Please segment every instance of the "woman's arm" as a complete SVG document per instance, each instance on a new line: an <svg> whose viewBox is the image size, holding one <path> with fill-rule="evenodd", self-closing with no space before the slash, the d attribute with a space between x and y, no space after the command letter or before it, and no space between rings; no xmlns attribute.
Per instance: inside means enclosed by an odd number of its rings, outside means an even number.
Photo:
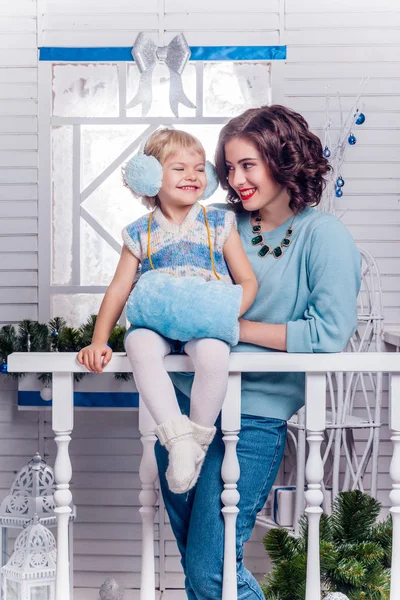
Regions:
<svg viewBox="0 0 400 600"><path fill-rule="evenodd" d="M335 219L316 228L311 236L307 257L307 269L308 293L307 306L301 318L291 320L286 324L270 324L240 320L240 341L279 350L285 350L290 353L341 352L354 332L357 325L357 297L360 286L360 271L361 261L360 254L350 234L339 220Z"/></svg>
<svg viewBox="0 0 400 600"><path fill-rule="evenodd" d="M300 353L333 353L342 351L357 328L357 297L359 292L361 279L361 257L357 247L347 228L337 218L315 228L310 239L307 265L309 294L307 307L301 319L292 320L287 323L287 352Z"/></svg>
<svg viewBox="0 0 400 600"><path fill-rule="evenodd" d="M239 319L240 327L240 341L243 342L282 351L287 351L286 342L286 334L287 326L284 324L270 324L250 321L243 319Z"/></svg>
<svg viewBox="0 0 400 600"><path fill-rule="evenodd" d="M252 305L256 297L258 289L257 280L253 271L249 260L244 250L238 232L233 226L231 232L223 247L223 253L230 272L235 282L243 287L243 292L242 301L240 309L240 316L246 312Z"/></svg>
<svg viewBox="0 0 400 600"><path fill-rule="evenodd" d="M85 365L88 369L94 372L102 372L102 368L108 363L111 358L111 349L106 345L112 330L121 314L123 308L129 296L139 263L139 261L130 251L124 244L121 255L113 280L108 288L103 300L97 317L91 344L78 353L78 361ZM100 360L104 357L103 364Z"/></svg>

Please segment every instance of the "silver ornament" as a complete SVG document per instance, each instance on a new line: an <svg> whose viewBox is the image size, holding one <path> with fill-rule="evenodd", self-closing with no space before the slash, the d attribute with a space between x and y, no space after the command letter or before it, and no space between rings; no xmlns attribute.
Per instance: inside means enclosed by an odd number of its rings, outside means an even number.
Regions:
<svg viewBox="0 0 400 600"><path fill-rule="evenodd" d="M180 103L190 108L197 108L186 95L184 91L181 77L185 67L190 57L191 52L183 33L176 35L166 47L158 47L144 32L140 32L137 37L131 52L140 73L139 86L138 92L132 100L127 104L126 108L129 109L140 104L142 105L142 117L146 116L151 107L152 101L152 74L155 67L158 63L163 63L168 67L170 75L170 89L169 98L171 110L176 117L178 117L178 107Z"/></svg>
<svg viewBox="0 0 400 600"><path fill-rule="evenodd" d="M324 598L324 600L349 600L347 596L344 594L340 592L330 592L332 593L328 593Z"/></svg>
<svg viewBox="0 0 400 600"><path fill-rule="evenodd" d="M43 401L51 401L52 399L52 388L48 386L46 386L40 391L40 395Z"/></svg>
<svg viewBox="0 0 400 600"><path fill-rule="evenodd" d="M106 580L102 585L99 592L100 598L103 600L122 600L124 593L124 589L115 579L111 578Z"/></svg>

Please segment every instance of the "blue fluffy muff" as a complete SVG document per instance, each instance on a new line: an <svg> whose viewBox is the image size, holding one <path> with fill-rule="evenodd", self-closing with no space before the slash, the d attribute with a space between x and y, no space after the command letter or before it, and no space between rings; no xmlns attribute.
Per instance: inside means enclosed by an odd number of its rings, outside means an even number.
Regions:
<svg viewBox="0 0 400 600"><path fill-rule="evenodd" d="M193 339L212 338L220 339L233 346L237 344L239 339L239 325L238 321L243 290L241 286L214 280L206 281L198 276L180 278L157 271L149 271L142 275L129 297L127 304L127 316L130 323L137 328L146 328L157 332L165 337L183 342Z"/></svg>

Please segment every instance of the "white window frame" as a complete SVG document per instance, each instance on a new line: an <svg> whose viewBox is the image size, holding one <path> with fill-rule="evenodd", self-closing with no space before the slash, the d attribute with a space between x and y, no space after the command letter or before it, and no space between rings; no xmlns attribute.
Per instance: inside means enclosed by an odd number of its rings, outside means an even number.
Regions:
<svg viewBox="0 0 400 600"><path fill-rule="evenodd" d="M39 178L39 204L38 208L39 228L38 252L39 256L38 299L38 313L40 321L47 322L51 317L52 296L58 293L63 294L104 294L108 286L80 286L80 244L76 244L75 240L80 238L80 218L82 209L79 177L73 180L73 234L72 255L73 259L72 274L72 285L55 285L51 284L52 262L52 158L51 134L53 125L73 125L73 172L80 172L80 126L87 124L119 125L148 124L146 130L129 146L130 154L151 131L161 124L168 125L193 124L225 124L230 117L206 117L202 116L203 98L203 62L196 62L196 115L192 117L127 117L126 112L126 75L128 62L117 62L119 81L119 117L52 117L52 69L55 64L70 64L74 61L38 61L38 133L40 142L38 156ZM283 62L273 61L265 61L270 67L270 77L271 101L282 104L283 86ZM93 218L85 211L85 218L103 239L119 252L122 246L104 230L100 231ZM95 61L87 61L91 64Z"/></svg>

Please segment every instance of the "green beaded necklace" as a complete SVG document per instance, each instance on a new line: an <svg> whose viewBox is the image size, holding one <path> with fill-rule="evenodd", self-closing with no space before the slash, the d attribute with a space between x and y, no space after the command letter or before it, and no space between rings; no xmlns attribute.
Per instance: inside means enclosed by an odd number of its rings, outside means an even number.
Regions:
<svg viewBox="0 0 400 600"><path fill-rule="evenodd" d="M280 245L272 249L268 244L264 243L264 239L261 230L261 226L260 224L263 219L259 216L255 217L256 225L252 226L252 232L257 235L251 239L253 246L261 245L261 247L257 254L261 257L264 257L271 253L276 259L281 257L284 253L284 248L286 248L290 245L292 240L290 239L293 234L293 228L292 228L296 215L294 215L289 227L286 231L285 237L282 240Z"/></svg>

